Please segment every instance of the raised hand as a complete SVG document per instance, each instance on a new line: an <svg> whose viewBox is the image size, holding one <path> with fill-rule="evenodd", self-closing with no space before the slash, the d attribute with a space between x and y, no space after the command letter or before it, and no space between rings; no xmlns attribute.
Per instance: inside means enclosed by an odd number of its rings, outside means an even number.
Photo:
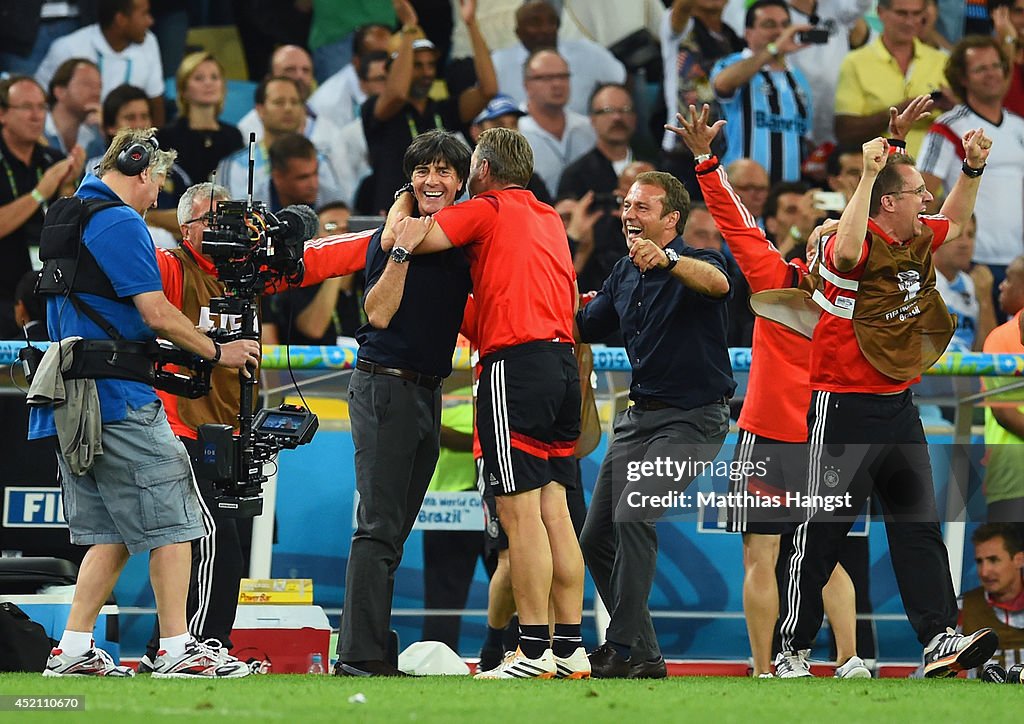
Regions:
<svg viewBox="0 0 1024 724"><path fill-rule="evenodd" d="M884 139L879 137L867 142L863 144L862 149L865 174L877 175L885 165L887 158L889 147L888 142Z"/></svg>
<svg viewBox="0 0 1024 724"><path fill-rule="evenodd" d="M681 113L676 113L676 118L680 125L678 127L665 124L665 129L679 136L694 155L710 154L712 141L726 124L726 120L718 120L711 126L707 125L710 110L708 105L704 104L699 114L694 104L689 106L689 120Z"/></svg>
<svg viewBox="0 0 1024 724"><path fill-rule="evenodd" d="M416 11L408 0L391 0L398 20L403 27L410 27L418 25L418 17Z"/></svg>
<svg viewBox="0 0 1024 724"><path fill-rule="evenodd" d="M474 21L476 14L476 10L477 0L459 0L460 4L460 16L464 23L468 25Z"/></svg>
<svg viewBox="0 0 1024 724"><path fill-rule="evenodd" d="M992 141L985 134L983 129L979 128L978 129L970 130L965 133L962 139L963 146L965 151L965 158L967 165L971 168L978 169L986 164L992 145Z"/></svg>
<svg viewBox="0 0 1024 724"><path fill-rule="evenodd" d="M934 102L929 95L922 95L908 100L901 112L897 107L889 107L889 133L890 137L897 140L905 140L906 136L913 124L929 116Z"/></svg>

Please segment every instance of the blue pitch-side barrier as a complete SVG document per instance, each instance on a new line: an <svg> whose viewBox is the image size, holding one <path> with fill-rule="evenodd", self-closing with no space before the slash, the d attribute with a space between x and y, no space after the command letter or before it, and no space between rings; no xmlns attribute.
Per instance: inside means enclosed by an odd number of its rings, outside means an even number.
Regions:
<svg viewBox="0 0 1024 724"><path fill-rule="evenodd" d="M750 655L742 614L742 556L739 536L724 534L716 518L659 524L660 553L651 606L665 655L672 658L743 659ZM273 549L272 576L313 578L316 603L328 609L342 607L345 564L353 527L354 480L351 435L346 432L321 430L311 444L281 455L277 494L277 541ZM870 546L870 593L874 612L897 619L877 621L878 657L884 661L913 661L920 657L920 647L905 619L890 564L883 525L872 523L860 527ZM943 357L929 374L1024 377L1024 355L951 354ZM395 583L394 609L421 609L423 597L422 532L412 532ZM303 370L344 370L353 366L357 354L354 347L291 347L291 367ZM115 591L121 607L153 607L145 555L132 557ZM946 499L951 435L929 435L939 509ZM152 616L121 616L122 651L130 655L140 652L152 629ZM486 628L483 616L464 616L460 652L471 656L478 651ZM629 371L625 350L599 347L594 350L596 370ZM420 639L422 617L397 615L391 619L404 645ZM604 438L598 448L581 462L588 499L608 440ZM485 609L487 580L479 564L466 609ZM264 347L264 368L285 369L285 347ZM0 364L12 364L24 342L0 342ZM968 520L983 520L984 502L977 484L968 508ZM749 349L732 349L733 370L748 371L751 357ZM726 480L699 479L689 491L725 490ZM963 576L966 588L977 584L972 555L966 555ZM731 460L736 439L730 434L718 460ZM822 635L814 657L828 659L826 635ZM468 354L456 352L455 367L469 369ZM596 642L591 620L583 627L588 646ZM593 590L588 581L584 607L593 608ZM980 459L971 459L976 481L981 479ZM471 505L465 519L475 514ZM439 500L434 510L445 508Z"/></svg>
<svg viewBox="0 0 1024 724"><path fill-rule="evenodd" d="M265 369L286 369L290 366L295 370L342 371L354 367L359 349L355 344L343 346L294 346L264 345L262 365ZM948 376L1024 376L1024 354L951 353L943 355L926 374ZM631 371L625 348L611 348L597 345L593 347L595 371ZM750 348L730 348L730 358L734 372L749 372L752 355ZM10 365L18 360L18 351L27 345L22 341L0 341L0 365ZM470 369L469 351L463 348L456 349L453 359L454 369ZM48 347L48 342L33 343L40 348Z"/></svg>

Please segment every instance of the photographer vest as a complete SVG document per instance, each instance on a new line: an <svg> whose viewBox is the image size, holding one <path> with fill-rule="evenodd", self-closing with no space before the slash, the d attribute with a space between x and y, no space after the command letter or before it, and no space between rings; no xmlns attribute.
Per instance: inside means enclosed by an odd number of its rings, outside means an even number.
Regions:
<svg viewBox="0 0 1024 724"><path fill-rule="evenodd" d="M216 366L212 369L210 391L206 396L196 399L177 398L177 415L182 424L194 431L202 424L213 423L231 425L237 431L240 400L240 389L237 370ZM211 298L224 296L224 288L215 276L201 268L190 250L183 245L168 252L180 262L182 273L181 311L195 326L203 326L204 317L211 322L209 303ZM228 329L228 320L221 320L220 324L213 323L214 327ZM232 331L240 325L239 319Z"/></svg>
<svg viewBox="0 0 1024 724"><path fill-rule="evenodd" d="M906 381L912 380L931 367L944 352L955 329L955 320L949 313L935 285L935 274L930 251L935 232L925 225L921 234L905 244L890 244L869 226L867 258L859 279L841 277L825 268L817 258L798 288L761 292L751 296L751 307L756 314L783 324L808 337L812 335L816 319L822 312L850 321L857 344L865 359L880 373L895 380Z"/></svg>
<svg viewBox="0 0 1024 724"><path fill-rule="evenodd" d="M967 592L963 596L962 623L961 627L964 632L976 631L982 628L992 628L998 636L999 647L992 657L1005 668L1024 662L1024 629L1009 626L998 618L986 599L983 588L977 588Z"/></svg>

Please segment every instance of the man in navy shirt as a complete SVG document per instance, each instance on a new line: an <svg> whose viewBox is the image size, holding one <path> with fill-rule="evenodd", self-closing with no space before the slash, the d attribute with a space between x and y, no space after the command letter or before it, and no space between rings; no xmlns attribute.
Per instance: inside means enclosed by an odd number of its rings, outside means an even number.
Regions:
<svg viewBox="0 0 1024 724"><path fill-rule="evenodd" d="M661 171L639 174L623 203L622 222L630 254L617 263L599 294L576 315L582 340L602 339L619 327L623 335L632 370L630 397L634 403L616 419L614 438L603 461L580 542L588 568L611 614L605 644L590 655L594 678L662 678L666 672L647 605L653 581L657 552L656 520L661 509L633 505L640 497L629 493L658 494L686 489L693 476L673 480L668 490L659 479L632 479L623 476L642 462L668 458L678 463L714 460L728 430L728 400L735 388L726 341L729 282L720 252L687 246L681 236L689 210L689 196L679 180Z"/></svg>
<svg viewBox="0 0 1024 724"><path fill-rule="evenodd" d="M402 672L385 660L395 571L400 563L403 546L417 516L439 454L441 381L451 373L452 357L470 286L468 262L460 249L414 257L410 255L429 228L429 219L410 218L398 225L396 243L389 254L381 248L381 229L372 237L367 250L364 308L369 322L358 330L359 358L349 385L349 409L355 454L356 486L360 496L346 576L344 611L341 622L336 674L355 676L403 676ZM405 152L403 167L423 217L453 204L462 191L469 172L470 150L458 137L441 129L418 135Z"/></svg>

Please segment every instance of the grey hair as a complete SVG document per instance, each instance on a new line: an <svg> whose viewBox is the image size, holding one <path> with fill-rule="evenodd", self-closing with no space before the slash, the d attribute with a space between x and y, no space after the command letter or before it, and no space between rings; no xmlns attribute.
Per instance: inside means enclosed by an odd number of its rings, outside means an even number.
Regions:
<svg viewBox="0 0 1024 724"><path fill-rule="evenodd" d="M141 129L124 128L118 131L111 142L97 168L97 175L101 177L107 173L116 169L118 154L133 143L147 144L156 134L157 128ZM173 150L168 151L158 150L151 152L148 170L152 176L168 173L177 157L177 152Z"/></svg>
<svg viewBox="0 0 1024 724"><path fill-rule="evenodd" d="M193 210L196 199L201 199L219 201L227 200L231 198L230 192L223 186L208 182L204 182L189 187L180 198L177 208L177 218L179 225L183 225L193 218Z"/></svg>

